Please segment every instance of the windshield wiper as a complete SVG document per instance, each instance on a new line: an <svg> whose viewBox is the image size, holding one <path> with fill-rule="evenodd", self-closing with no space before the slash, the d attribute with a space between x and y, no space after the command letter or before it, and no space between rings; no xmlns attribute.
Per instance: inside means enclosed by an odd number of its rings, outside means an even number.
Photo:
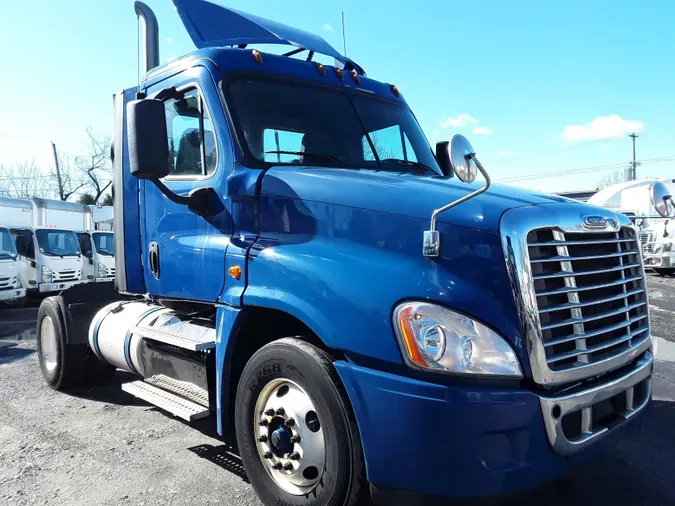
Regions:
<svg viewBox="0 0 675 506"><path fill-rule="evenodd" d="M388 162L392 162L410 167L412 167L426 171L431 172L434 174L438 175L437 172L427 165L420 162L400 159L392 158L382 159L380 163L384 164Z"/></svg>
<svg viewBox="0 0 675 506"><path fill-rule="evenodd" d="M336 162L344 166L349 166L346 162L338 158L331 155L314 153L303 152L293 151L268 151L264 154L276 154L297 155L301 156L327 160L331 161Z"/></svg>

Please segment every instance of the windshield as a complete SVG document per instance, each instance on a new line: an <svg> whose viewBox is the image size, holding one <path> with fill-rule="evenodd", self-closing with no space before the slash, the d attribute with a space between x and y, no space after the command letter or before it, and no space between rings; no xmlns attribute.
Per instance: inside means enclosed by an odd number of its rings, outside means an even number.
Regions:
<svg viewBox="0 0 675 506"><path fill-rule="evenodd" d="M80 250L78 240L76 235L73 231L61 230L46 230L42 229L35 231L39 247L40 252L45 255L52 256L80 256Z"/></svg>
<svg viewBox="0 0 675 506"><path fill-rule="evenodd" d="M114 237L112 233L92 233L95 245L96 250L100 255L114 256Z"/></svg>
<svg viewBox="0 0 675 506"><path fill-rule="evenodd" d="M369 168L384 170L441 173L430 147L411 111L405 105L369 96L364 93L256 78L242 78L231 83L228 88L230 102L242 140L251 156L257 161L272 164L298 164L314 166Z"/></svg>
<svg viewBox="0 0 675 506"><path fill-rule="evenodd" d="M0 228L0 259L8 259L6 258L14 259L17 255L17 251L14 242L8 229L4 228Z"/></svg>

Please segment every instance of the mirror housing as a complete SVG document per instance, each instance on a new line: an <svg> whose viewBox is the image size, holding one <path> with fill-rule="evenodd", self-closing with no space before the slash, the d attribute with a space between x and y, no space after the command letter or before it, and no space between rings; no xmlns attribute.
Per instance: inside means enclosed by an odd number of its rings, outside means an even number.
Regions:
<svg viewBox="0 0 675 506"><path fill-rule="evenodd" d="M662 182L656 182L650 186L650 194L651 202L660 216L665 217L671 217L673 208L672 197L667 187Z"/></svg>
<svg viewBox="0 0 675 506"><path fill-rule="evenodd" d="M128 148L131 174L140 179L157 180L169 174L169 153L164 104L161 100L147 98L128 102L127 107L127 126Z"/></svg>
<svg viewBox="0 0 675 506"><path fill-rule="evenodd" d="M437 162L444 176L451 178L455 176L452 168L450 154L450 141L441 141L436 143L436 149L435 153Z"/></svg>

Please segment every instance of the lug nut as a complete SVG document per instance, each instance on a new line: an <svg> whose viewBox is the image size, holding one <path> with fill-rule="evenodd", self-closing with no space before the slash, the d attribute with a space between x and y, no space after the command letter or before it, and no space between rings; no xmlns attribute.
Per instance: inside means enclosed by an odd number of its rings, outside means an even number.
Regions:
<svg viewBox="0 0 675 506"><path fill-rule="evenodd" d="M267 420L264 419L260 421L259 425L263 427L267 427L269 423Z"/></svg>
<svg viewBox="0 0 675 506"><path fill-rule="evenodd" d="M284 408L278 408L276 411L276 415L282 416L286 413L285 412Z"/></svg>
<svg viewBox="0 0 675 506"><path fill-rule="evenodd" d="M284 463L283 469L286 471L293 471L293 466L290 462L285 464Z"/></svg>
<svg viewBox="0 0 675 506"><path fill-rule="evenodd" d="M285 422L287 426L291 427L295 425L295 420L292 418L290 418Z"/></svg>
<svg viewBox="0 0 675 506"><path fill-rule="evenodd" d="M271 408L267 410L266 410L264 414L268 416L273 416L275 414L275 410Z"/></svg>
<svg viewBox="0 0 675 506"><path fill-rule="evenodd" d="M271 459L273 456L272 452L268 451L264 453L263 456L266 459Z"/></svg>
<svg viewBox="0 0 675 506"><path fill-rule="evenodd" d="M282 464L277 462L271 467L276 470L281 470L283 468Z"/></svg>
<svg viewBox="0 0 675 506"><path fill-rule="evenodd" d="M294 452L288 457L292 460L300 460L300 454L298 452Z"/></svg>
<svg viewBox="0 0 675 506"><path fill-rule="evenodd" d="M300 443L301 439L302 438L298 435L294 435L296 436L292 436L290 440L292 444L293 443L296 444L296 443Z"/></svg>
<svg viewBox="0 0 675 506"><path fill-rule="evenodd" d="M262 435L257 439L259 443L260 442L263 443L267 442L268 439L266 435Z"/></svg>

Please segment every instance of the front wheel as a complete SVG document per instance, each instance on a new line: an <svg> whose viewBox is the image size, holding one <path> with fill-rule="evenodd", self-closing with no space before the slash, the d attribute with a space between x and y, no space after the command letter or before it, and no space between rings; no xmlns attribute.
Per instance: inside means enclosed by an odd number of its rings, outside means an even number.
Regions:
<svg viewBox="0 0 675 506"><path fill-rule="evenodd" d="M364 491L364 465L358 428L344 389L328 355L318 348L298 339L285 338L269 344L257 351L249 361L242 374L237 390L235 424L238 446L247 475L258 496L265 505L311 506L354 506Z"/></svg>

